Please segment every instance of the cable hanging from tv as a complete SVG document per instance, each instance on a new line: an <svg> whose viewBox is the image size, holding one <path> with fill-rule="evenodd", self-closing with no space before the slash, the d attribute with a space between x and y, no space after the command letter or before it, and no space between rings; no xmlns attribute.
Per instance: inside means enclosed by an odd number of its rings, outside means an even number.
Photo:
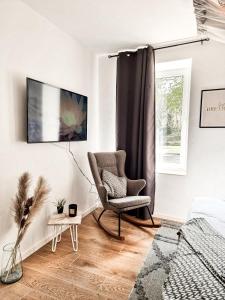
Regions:
<svg viewBox="0 0 225 300"><path fill-rule="evenodd" d="M68 150L71 155L74 162L78 169L82 175L89 183L91 187L90 188L89 192L92 193L97 193L93 191L92 192L92 188L97 186L93 183L91 181L85 173L84 173L75 157L75 156L71 149L70 144L70 140L69 142L69 146Z"/></svg>
<svg viewBox="0 0 225 300"><path fill-rule="evenodd" d="M79 164L74 154L71 149L70 142L69 140L68 145L68 149L67 149L64 147L60 145L53 143L53 145L58 147L66 151L68 151L68 152L71 156L73 160L75 165L78 169L81 174L90 185L89 193L96 194L98 193L92 189L97 187L96 186L92 181L91 183L91 180L89 178L82 169ZM98 198L99 200L99 195Z"/></svg>

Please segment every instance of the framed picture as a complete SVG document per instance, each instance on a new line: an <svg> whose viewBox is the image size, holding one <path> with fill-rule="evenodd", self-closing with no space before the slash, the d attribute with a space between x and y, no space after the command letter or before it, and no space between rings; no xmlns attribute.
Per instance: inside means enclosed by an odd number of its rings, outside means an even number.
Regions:
<svg viewBox="0 0 225 300"><path fill-rule="evenodd" d="M202 90L201 93L201 98L200 117L200 122L199 127L202 128L225 128L225 87L220 89Z"/></svg>

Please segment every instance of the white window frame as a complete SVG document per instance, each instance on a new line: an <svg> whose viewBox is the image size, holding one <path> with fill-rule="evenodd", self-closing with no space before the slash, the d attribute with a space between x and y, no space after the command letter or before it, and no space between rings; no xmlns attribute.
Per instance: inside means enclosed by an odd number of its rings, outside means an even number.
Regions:
<svg viewBox="0 0 225 300"><path fill-rule="evenodd" d="M181 136L181 145L180 160L180 164L164 163L160 164L158 159L157 150L158 147L156 139L156 172L159 173L178 175L187 175L187 164L188 142L188 138L189 116L190 92L191 86L191 75L192 59L185 59L183 60L174 61L159 63L156 64L156 79L168 77L176 75L184 75L183 95L181 125L182 123ZM156 100L156 106L157 104L157 98Z"/></svg>

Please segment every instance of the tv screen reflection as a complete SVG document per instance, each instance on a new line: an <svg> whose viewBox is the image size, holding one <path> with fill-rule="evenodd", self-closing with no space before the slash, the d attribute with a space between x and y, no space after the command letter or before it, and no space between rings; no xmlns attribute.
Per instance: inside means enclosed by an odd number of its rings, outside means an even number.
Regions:
<svg viewBox="0 0 225 300"><path fill-rule="evenodd" d="M28 78L27 77L28 125L27 139L28 143L52 142L67 141L82 141L87 140L87 97L82 95L65 90Z"/></svg>

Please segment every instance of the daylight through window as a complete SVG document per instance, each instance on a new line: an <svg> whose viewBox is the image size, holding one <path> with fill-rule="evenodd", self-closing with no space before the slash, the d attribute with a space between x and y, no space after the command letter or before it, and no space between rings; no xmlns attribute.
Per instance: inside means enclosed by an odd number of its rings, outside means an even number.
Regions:
<svg viewBox="0 0 225 300"><path fill-rule="evenodd" d="M187 160L188 134L188 120L189 110L190 90L191 68L191 59L186 59L186 60L163 63L156 64L156 168L159 173L163 173L183 175L186 174Z"/></svg>

